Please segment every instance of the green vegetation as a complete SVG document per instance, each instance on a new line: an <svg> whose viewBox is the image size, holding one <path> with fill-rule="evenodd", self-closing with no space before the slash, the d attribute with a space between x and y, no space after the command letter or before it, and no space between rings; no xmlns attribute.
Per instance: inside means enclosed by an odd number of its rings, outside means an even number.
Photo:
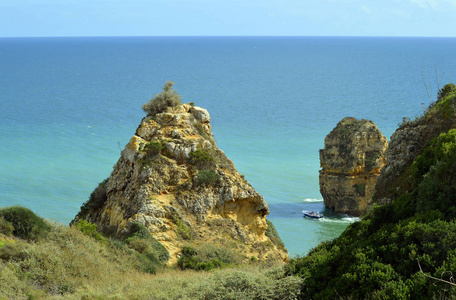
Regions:
<svg viewBox="0 0 456 300"><path fill-rule="evenodd" d="M448 83L450 84L446 84L443 88L439 90L437 97L437 101L441 100L442 99L455 93L456 93L456 85L452 83Z"/></svg>
<svg viewBox="0 0 456 300"><path fill-rule="evenodd" d="M217 268L221 268L226 267L239 262L234 253L226 248L218 248L210 244L206 244L202 246L197 248L185 246L182 249L182 254L178 261L178 266L183 270L187 269L202 270L208 271Z"/></svg>
<svg viewBox="0 0 456 300"><path fill-rule="evenodd" d="M8 236L13 234L14 228L13 224L12 223L5 220L3 216L0 216L0 233L3 234L8 235Z"/></svg>
<svg viewBox="0 0 456 300"><path fill-rule="evenodd" d="M220 180L220 176L218 172L217 171L213 169L208 169L210 170L204 170L198 171L195 181L196 185L201 186L212 186L216 185L219 181Z"/></svg>
<svg viewBox="0 0 456 300"><path fill-rule="evenodd" d="M420 155L408 167L403 170L402 179L398 181L398 193L391 204L374 207L371 212L359 222L350 225L340 237L330 242L322 243L305 257L292 259L286 267L286 274L300 276L303 280L301 299L455 299L456 289L449 284L428 278L425 275L448 281L452 280L452 274L456 269L456 223L454 219L456 215L456 130L452 129L441 134L427 143ZM455 95L450 93L445 95L431 110L440 111Z"/></svg>
<svg viewBox="0 0 456 300"><path fill-rule="evenodd" d="M194 165L195 165L198 170L207 170L213 168L215 165L215 160L210 150L200 148L195 151L189 154L190 158L190 162Z"/></svg>
<svg viewBox="0 0 456 300"><path fill-rule="evenodd" d="M207 149L202 149L200 148L195 151L189 154L190 158L190 162L195 166L198 171L195 178L195 184L198 186L213 186L217 184L220 180L220 176L218 172L214 169L216 164L214 156L212 151Z"/></svg>
<svg viewBox="0 0 456 300"><path fill-rule="evenodd" d="M39 217L29 209L23 207L17 206L13 206L0 209L0 224L1 232L8 235L12 234L23 239L30 240L37 240L43 237L47 234L50 229L43 219Z"/></svg>
<svg viewBox="0 0 456 300"><path fill-rule="evenodd" d="M105 240L103 236L97 231L97 225L93 223L91 223L83 219L82 219L77 222L76 227L78 229L84 234L93 238L98 241L103 241Z"/></svg>
<svg viewBox="0 0 456 300"><path fill-rule="evenodd" d="M285 246L277 232L272 222L267 219L266 218L266 222L268 227L266 230L265 235L271 239L271 240L277 248L282 250L286 250Z"/></svg>
<svg viewBox="0 0 456 300"><path fill-rule="evenodd" d="M107 195L106 193L108 178L107 178L100 183L99 183L97 187L91 194L89 198L81 207L79 212L77 216L79 217L83 217L88 213L91 211L97 210L101 208L107 200Z"/></svg>
<svg viewBox="0 0 456 300"><path fill-rule="evenodd" d="M147 254L150 256L155 256L157 261L161 263L166 263L169 259L169 253L165 247L153 237L147 228L143 225L139 223L132 223L129 236L123 242L127 244L132 248L143 254Z"/></svg>
<svg viewBox="0 0 456 300"><path fill-rule="evenodd" d="M155 97L148 102L142 106L143 110L147 113L148 116L155 116L156 114L164 112L168 107L174 107L182 104L181 97L173 87L174 83L171 81L167 81L163 87L163 91L159 94L155 95Z"/></svg>
<svg viewBox="0 0 456 300"><path fill-rule="evenodd" d="M188 225L186 225L184 221L180 215L175 211L174 211L172 215L172 219L173 221L177 226L177 231L183 239L188 240L192 239L193 232L191 227Z"/></svg>
<svg viewBox="0 0 456 300"><path fill-rule="evenodd" d="M425 110L421 116L417 116L413 120L409 118L404 117L402 122L398 127L410 126L414 126L426 124L433 124L437 130L442 130L446 131L454 126L454 118L456 111L456 89L454 83L449 83L439 90L437 97L437 101L430 104L430 106Z"/></svg>
<svg viewBox="0 0 456 300"><path fill-rule="evenodd" d="M137 223L132 224L129 236L122 242L105 237L101 243L96 237L97 233L94 226L88 222L80 222L81 226L69 227L57 224L46 224L49 229L47 235L35 241L28 241L12 236L6 236L0 233L0 299L295 299L300 292L301 278L285 276L282 269L267 269L257 266L230 268L205 272L213 266L228 266L237 263L236 257L227 249L217 249L213 246L207 245L195 248L196 254L191 255L197 259L196 272L187 268L183 271L172 268L157 267L157 261L153 265L148 254L153 250L159 262L168 260L169 255L164 247L153 238L145 227Z"/></svg>
<svg viewBox="0 0 456 300"><path fill-rule="evenodd" d="M143 151L147 153L150 156L154 156L160 154L163 148L163 144L161 141L157 141L153 140L152 141L146 144Z"/></svg>

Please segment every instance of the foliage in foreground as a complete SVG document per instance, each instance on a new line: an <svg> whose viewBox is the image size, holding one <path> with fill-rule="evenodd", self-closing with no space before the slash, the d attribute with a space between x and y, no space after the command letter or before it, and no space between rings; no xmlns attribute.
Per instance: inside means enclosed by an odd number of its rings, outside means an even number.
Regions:
<svg viewBox="0 0 456 300"><path fill-rule="evenodd" d="M456 215L456 129L451 129L430 141L422 153L405 172L409 175L408 191L396 197L392 203L374 208L370 214L357 223L351 224L340 237L330 242L323 243L313 250L308 256L294 259L286 266L286 274L297 275L303 278L301 299L326 299L341 298L364 299L415 299L456 298L456 290L449 284L426 278L420 270L420 266L427 275L450 281L456 268L456 223L454 219ZM443 105L453 93L440 100L436 105Z"/></svg>
<svg viewBox="0 0 456 300"><path fill-rule="evenodd" d="M208 271L217 268L221 268L233 265L239 263L239 260L233 252L228 249L224 248L219 248L213 245L209 244L205 244L195 248L188 246L184 246L182 249L182 254L178 261L178 266L183 270L187 269L202 270Z"/></svg>
<svg viewBox="0 0 456 300"><path fill-rule="evenodd" d="M102 242L80 231L76 226L72 227L50 224L50 230L47 236L36 242L29 242L13 237L0 234L0 299L118 299L295 299L300 292L301 279L293 276L286 277L281 269L264 269L254 266L246 268L231 268L209 272L182 271L172 268L160 269L155 276L137 269L137 252L126 246L137 240L144 238L142 228L136 231L132 230L130 237L123 243L106 238Z"/></svg>
<svg viewBox="0 0 456 300"><path fill-rule="evenodd" d="M0 232L6 234L13 234L18 237L29 240L37 240L45 236L50 229L43 219L30 210L30 209L18 206L5 207L7 208L0 209Z"/></svg>

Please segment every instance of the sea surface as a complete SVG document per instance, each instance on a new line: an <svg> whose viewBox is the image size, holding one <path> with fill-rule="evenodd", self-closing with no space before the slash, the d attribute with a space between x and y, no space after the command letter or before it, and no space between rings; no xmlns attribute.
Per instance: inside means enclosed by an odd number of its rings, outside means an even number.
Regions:
<svg viewBox="0 0 456 300"><path fill-rule="evenodd" d="M184 102L192 102L209 110L217 144L235 164L238 170L265 198L270 208L269 218L275 225L291 256L303 255L323 241L335 238L356 218L336 214L324 209L318 183L319 149L323 148L325 137L342 118L349 116L373 120L388 139L404 117L415 118L435 98L439 87L456 80L456 38L271 37L101 37L97 38L0 38L0 206L24 205L44 217L66 224L71 221L97 184L109 175L123 148L135 131L144 114L141 105L160 92L166 80L173 81ZM322 211L325 217L319 220L305 219L300 212L305 209Z"/></svg>

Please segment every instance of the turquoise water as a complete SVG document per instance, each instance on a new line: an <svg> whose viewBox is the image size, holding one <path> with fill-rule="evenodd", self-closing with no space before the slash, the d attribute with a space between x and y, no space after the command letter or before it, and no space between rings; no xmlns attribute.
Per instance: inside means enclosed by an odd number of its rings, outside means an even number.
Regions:
<svg viewBox="0 0 456 300"><path fill-rule="evenodd" d="M439 85L456 80L456 38L353 38L309 37L137 37L128 38L2 38L0 44L0 206L25 205L42 216L66 223L72 219L97 184L109 175L123 148L144 116L140 106L161 90L165 80L173 80L184 102L193 102L209 110L217 144L233 161L238 169L265 198L270 207L270 216L292 256L305 253L320 242L337 237L354 218L324 212L326 217L319 221L304 219L301 213L303 209L324 210L318 185L319 156L317 151L323 147L324 138L344 116L372 119L388 138L404 117L415 117L430 101L424 83L434 99Z"/></svg>

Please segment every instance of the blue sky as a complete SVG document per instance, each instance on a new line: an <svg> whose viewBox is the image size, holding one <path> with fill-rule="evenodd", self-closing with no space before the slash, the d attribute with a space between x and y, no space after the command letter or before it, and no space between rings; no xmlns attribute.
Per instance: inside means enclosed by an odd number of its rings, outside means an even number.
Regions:
<svg viewBox="0 0 456 300"><path fill-rule="evenodd" d="M0 0L0 37L45 36L244 36L362 36L456 36L456 0L273 0L103 0Z"/></svg>

